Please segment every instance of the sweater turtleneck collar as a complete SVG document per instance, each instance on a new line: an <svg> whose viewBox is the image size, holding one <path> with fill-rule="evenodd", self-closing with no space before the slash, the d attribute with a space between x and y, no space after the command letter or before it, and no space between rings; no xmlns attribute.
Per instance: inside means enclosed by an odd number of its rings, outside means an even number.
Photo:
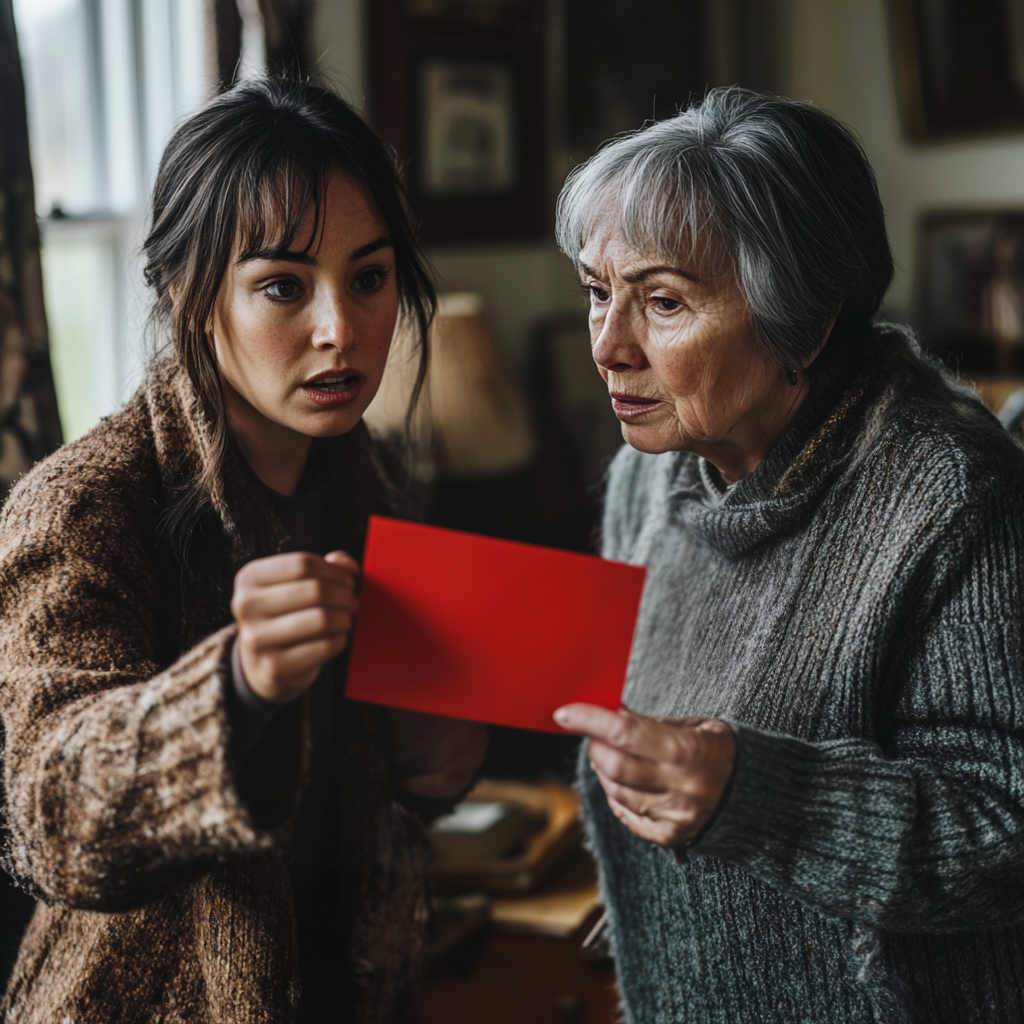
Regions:
<svg viewBox="0 0 1024 1024"><path fill-rule="evenodd" d="M669 496L672 517L688 529L698 533L726 555L738 556L775 536L797 530L814 509L822 493L852 451L867 408L886 384L888 366L897 352L903 353L907 345L901 333L874 328L861 344L856 365L851 358L829 375L831 380L811 392L798 411L789 428L761 464L723 493L716 468L692 453L677 453L674 479Z"/></svg>

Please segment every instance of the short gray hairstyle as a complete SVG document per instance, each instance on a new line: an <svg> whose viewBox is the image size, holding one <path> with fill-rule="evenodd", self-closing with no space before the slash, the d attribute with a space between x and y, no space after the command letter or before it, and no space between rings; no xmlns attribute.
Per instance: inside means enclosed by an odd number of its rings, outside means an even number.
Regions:
<svg viewBox="0 0 1024 1024"><path fill-rule="evenodd" d="M579 253L596 227L612 218L628 244L641 253L674 262L684 255L724 256L732 265L766 356L789 368L815 351L824 324L841 309L834 336L851 334L841 328L866 325L876 313L892 279L894 268L875 178L862 147L849 128L824 110L792 100L733 87L716 89L674 117L612 140L570 174L558 200L556 234L561 249L579 266Z"/></svg>

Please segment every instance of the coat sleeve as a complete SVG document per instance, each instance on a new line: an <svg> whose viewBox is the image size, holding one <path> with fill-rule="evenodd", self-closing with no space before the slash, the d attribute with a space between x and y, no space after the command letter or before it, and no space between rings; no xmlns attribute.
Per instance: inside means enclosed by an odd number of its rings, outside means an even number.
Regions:
<svg viewBox="0 0 1024 1024"><path fill-rule="evenodd" d="M812 743L735 724L737 762L730 795L716 821L690 854L716 856L743 867L767 883L828 914L900 932L946 932L1006 926L1024 920L1024 650L1022 643L1024 519L1012 501L987 501L957 517L939 539L932 556L934 581L922 625L893 652L891 722L879 743L854 738ZM1020 489L1006 486L1005 496L1014 500Z"/></svg>
<svg viewBox="0 0 1024 1024"><path fill-rule="evenodd" d="M224 683L233 626L214 633L162 671L154 647L155 628L161 608L158 577L135 495L114 483L70 486L66 449L31 473L13 493L0 522L0 703L5 733L4 769L7 865L16 878L45 900L87 910L118 911L142 905L232 854L271 848L279 833L262 827L236 789L227 745ZM296 800L301 774L301 750L275 778Z"/></svg>

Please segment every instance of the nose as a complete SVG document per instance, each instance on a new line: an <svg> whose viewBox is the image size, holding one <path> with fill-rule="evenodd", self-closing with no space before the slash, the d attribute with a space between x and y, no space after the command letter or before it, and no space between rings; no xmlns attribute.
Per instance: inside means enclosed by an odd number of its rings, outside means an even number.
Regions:
<svg viewBox="0 0 1024 1024"><path fill-rule="evenodd" d="M598 366L609 372L620 372L641 369L645 362L645 356L638 335L637 325L631 322L629 306L613 304L600 324L597 335L592 342L592 357Z"/></svg>
<svg viewBox="0 0 1024 1024"><path fill-rule="evenodd" d="M345 351L351 348L357 339L352 309L348 308L344 295L334 291L323 294L315 304L312 311L314 320L311 341L314 348L321 351L331 349Z"/></svg>

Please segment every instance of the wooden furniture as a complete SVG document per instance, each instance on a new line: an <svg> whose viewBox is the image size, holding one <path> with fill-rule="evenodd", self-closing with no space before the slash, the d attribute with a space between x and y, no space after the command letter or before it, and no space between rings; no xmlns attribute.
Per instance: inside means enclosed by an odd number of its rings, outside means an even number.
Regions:
<svg viewBox="0 0 1024 1024"><path fill-rule="evenodd" d="M570 788L554 783L534 785L484 780L469 795L469 800L518 802L547 823L526 839L521 849L506 858L490 862L438 863L430 870L435 893L432 963L420 993L421 1024L612 1024L617 1004L611 961L583 948L601 915L595 863L581 845L578 798Z"/></svg>
<svg viewBox="0 0 1024 1024"><path fill-rule="evenodd" d="M475 930L449 949L428 974L419 997L423 1024L612 1024L617 1004L612 964L606 959L592 959L582 947L599 913L595 868L589 854L580 848L553 871L545 885L533 894L497 897L491 904L491 923Z"/></svg>
<svg viewBox="0 0 1024 1024"><path fill-rule="evenodd" d="M426 980L420 998L421 1024L610 1024L615 1018L616 999L612 969L606 964L594 964L581 956L578 941L533 935L496 932L480 939L479 959L470 974L435 973Z"/></svg>

